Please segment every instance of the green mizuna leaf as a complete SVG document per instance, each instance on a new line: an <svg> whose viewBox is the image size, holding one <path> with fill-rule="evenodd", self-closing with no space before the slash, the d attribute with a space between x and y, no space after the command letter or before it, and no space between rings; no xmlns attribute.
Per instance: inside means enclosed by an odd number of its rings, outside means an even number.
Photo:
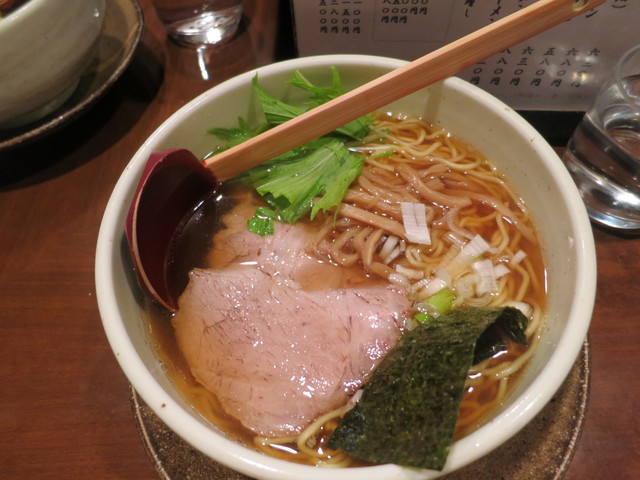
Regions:
<svg viewBox="0 0 640 480"><path fill-rule="evenodd" d="M348 187L361 171L363 159L349 151L341 140L330 138L325 138L313 143L313 148L299 150L296 155L292 154L279 157L240 176L239 180L253 187L278 214L282 220L292 224L313 208L311 216L314 217L320 209L327 210L337 206L341 201Z"/></svg>
<svg viewBox="0 0 640 480"><path fill-rule="evenodd" d="M225 149L239 144L257 135L268 128L268 125L263 124L256 128L251 128L249 124L243 119L239 117L238 122L238 128L212 128L206 131L215 135L227 142Z"/></svg>
<svg viewBox="0 0 640 480"><path fill-rule="evenodd" d="M300 71L295 71L290 82L293 86L309 91L312 95L305 107L292 105L278 99L266 92L259 84L257 74L253 79L253 88L259 100L267 122L272 126L278 125L298 116L308 110L336 98L344 93L338 71L335 67L331 67L332 71L332 84L327 87L316 86L312 84L304 77ZM355 120L339 128L335 132L357 140L364 138L372 121L373 116L366 116Z"/></svg>
<svg viewBox="0 0 640 480"><path fill-rule="evenodd" d="M290 83L295 86L308 91L312 94L311 108L327 102L338 97L344 93L340 77L337 68L331 66L332 78L332 82L330 86L317 86L310 83L299 70L295 72ZM336 132L357 140L361 140L368 132L369 127L373 119L373 115L367 115L351 122L336 130Z"/></svg>
<svg viewBox="0 0 640 480"><path fill-rule="evenodd" d="M341 95L344 93L341 83L341 80L337 68L331 67L332 80L330 86L318 86L314 85L309 81L304 76L299 70L295 71L289 83L292 85L304 90L309 91L312 95L309 104L313 107L320 105Z"/></svg>
<svg viewBox="0 0 640 480"><path fill-rule="evenodd" d="M273 235L274 231L274 220L280 219L275 211L262 207L257 209L255 214L247 222L248 230L253 233L263 236L268 235Z"/></svg>
<svg viewBox="0 0 640 480"><path fill-rule="evenodd" d="M322 196L314 201L311 212L310 217L312 220L320 210L326 212L338 207L352 182L360 175L363 165L363 158L350 152L345 147L340 156L341 164L328 173L327 179L324 183L324 190Z"/></svg>
<svg viewBox="0 0 640 480"><path fill-rule="evenodd" d="M350 151L345 143L350 139L361 140L367 133L374 117L365 116L326 135L277 157L238 176L231 181L240 181L255 188L273 210L279 220L293 223L309 212L312 219L321 211L329 211L338 207L350 185L362 171L363 157ZM253 88L259 100L266 122L256 128L252 128L241 118L237 128L226 129L216 128L207 130L227 142L227 148L242 142L269 128L287 121L312 108L344 94L337 68L331 67L332 78L330 86L319 86L311 84L300 71L295 71L289 83L294 86L310 93L310 97L304 106L291 105L272 96L261 87L257 75L253 79ZM249 223L250 230L263 235L268 233L273 219L256 214Z"/></svg>
<svg viewBox="0 0 640 480"><path fill-rule="evenodd" d="M273 126L283 123L305 112L305 108L300 107L289 104L278 99L267 93L259 84L257 74L253 79L253 88L260 102L262 110L265 116L267 123Z"/></svg>
<svg viewBox="0 0 640 480"><path fill-rule="evenodd" d="M407 466L440 470L444 467L455 429L460 404L468 371L473 362L476 343L486 329L496 323L511 322L510 317L518 318L518 325L526 325L526 317L514 308L477 307L457 309L419 325L403 335L397 344L383 359L364 388L362 396L354 408L347 413L329 441L328 448L340 448L355 457L374 463L392 463Z"/></svg>

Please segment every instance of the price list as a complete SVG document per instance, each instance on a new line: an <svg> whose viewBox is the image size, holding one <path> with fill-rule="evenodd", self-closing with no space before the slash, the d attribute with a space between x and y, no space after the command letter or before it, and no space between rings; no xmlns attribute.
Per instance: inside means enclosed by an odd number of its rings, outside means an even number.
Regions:
<svg viewBox="0 0 640 480"><path fill-rule="evenodd" d="M603 5L480 62L461 72L458 76L497 96L514 108L526 110L587 110L605 76L609 74L620 55L640 41L637 24L640 19L640 0L609 0ZM389 56L408 60L412 60L531 4L534 0L292 0L298 50L301 56L334 53L356 53Z"/></svg>

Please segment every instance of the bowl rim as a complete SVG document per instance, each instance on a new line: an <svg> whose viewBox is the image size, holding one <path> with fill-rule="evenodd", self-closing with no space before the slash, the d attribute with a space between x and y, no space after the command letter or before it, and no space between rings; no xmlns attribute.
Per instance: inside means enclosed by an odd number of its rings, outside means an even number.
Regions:
<svg viewBox="0 0 640 480"><path fill-rule="evenodd" d="M13 19L12 17L21 15L20 16L28 14L31 9L37 8L36 5L45 3L48 0L27 0L11 10L9 10L2 19L3 20ZM0 33L2 26L1 28L2 23L0 23Z"/></svg>
<svg viewBox="0 0 640 480"><path fill-rule="evenodd" d="M298 68L346 64L373 66L392 69L404 65L406 61L380 56L348 54L305 57L275 63L245 72L213 87L184 105L159 126L141 146L123 172L112 192L101 224L96 251L95 279L98 304L104 328L117 360L132 385L159 418L186 441L206 455L240 472L260 478L295 479L303 477L320 480L326 478L327 470L272 458L243 446L218 434L185 411L167 394L147 369L128 336L113 287L115 280L111 252L119 253L119 238L124 228L123 214L129 202L130 192L149 153L167 131L187 117L210 97L248 83L255 74L265 75ZM572 298L571 313L567 326L573 335L563 334L540 374L512 405L488 423L498 427L493 441L488 444L484 433L486 425L453 444L445 468L440 472L409 469L393 465L349 468L342 471L330 470L332 479L367 480L374 478L434 478L460 468L485 455L517 433L546 405L564 381L580 351L587 334L595 299L596 279L595 244L584 204L568 172L551 161L559 161L554 151L536 130L511 108L488 93L456 77L443 80L444 85L466 95L471 95L486 108L513 121L521 133L530 139L536 154L556 176L569 209L577 214L567 219L571 224L570 231L578 234L575 244L577 264L576 295Z"/></svg>

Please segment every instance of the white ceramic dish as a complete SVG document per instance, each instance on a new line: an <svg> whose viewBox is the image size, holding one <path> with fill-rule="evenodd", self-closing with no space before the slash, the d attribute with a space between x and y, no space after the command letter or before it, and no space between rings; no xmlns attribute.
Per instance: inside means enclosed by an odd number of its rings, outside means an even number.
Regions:
<svg viewBox="0 0 640 480"><path fill-rule="evenodd" d="M4 151L19 147L36 140L41 139L70 123L86 112L98 102L121 77L132 61L143 31L144 20L141 8L136 0L110 0L106 5L102 28L87 69L83 71L77 87L70 97L59 107L37 120L18 127L0 130L0 160L6 159L1 154Z"/></svg>
<svg viewBox="0 0 640 480"><path fill-rule="evenodd" d="M14 128L37 120L53 111L61 105L72 95L90 59L104 21L105 0L30 0L0 20L0 128Z"/></svg>
<svg viewBox="0 0 640 480"><path fill-rule="evenodd" d="M251 93L251 80L256 71L250 71L211 89L182 108L164 123L140 148L117 183L104 215L96 251L96 276L97 296L105 330L120 365L133 386L159 417L174 431L207 456L252 477L267 479L352 480L429 479L457 469L479 458L506 441L523 427L545 406L569 372L581 348L587 332L594 302L596 275L595 252L591 228L579 194L559 158L538 133L510 108L486 93L463 81L452 78L396 102L389 109L423 116L441 125L476 147L496 164L528 205L541 233L548 274L548 327L524 376L501 410L483 427L453 444L444 472L410 469L389 465L338 470L301 466L268 457L233 442L200 418L181 397L165 376L147 336L131 265L123 239L125 216L139 176L150 152L157 149L187 147L200 156L210 151L216 140L204 131L211 126L234 126L238 116L253 119L258 109ZM294 94L285 83L294 69L299 68L312 80L329 79L328 65L338 66L346 88L361 84L403 64L400 60L367 56L334 55L298 59L261 68L257 71L264 89L284 97Z"/></svg>

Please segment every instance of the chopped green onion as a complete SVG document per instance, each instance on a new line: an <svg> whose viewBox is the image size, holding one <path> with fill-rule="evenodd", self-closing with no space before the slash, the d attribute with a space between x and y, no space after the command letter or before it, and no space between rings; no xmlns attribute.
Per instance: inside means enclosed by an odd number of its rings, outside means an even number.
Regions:
<svg viewBox="0 0 640 480"><path fill-rule="evenodd" d="M439 314L443 314L448 312L452 307L455 296L453 291L448 288L444 288L437 293L432 296L424 302L435 310Z"/></svg>
<svg viewBox="0 0 640 480"><path fill-rule="evenodd" d="M475 235L470 241L465 244L453 260L448 265L442 265L453 279L455 277L471 266L473 262L481 258L481 256L491 248L489 244L479 235Z"/></svg>
<svg viewBox="0 0 640 480"><path fill-rule="evenodd" d="M456 296L450 288L446 287L440 290L426 299L416 304L417 311L413 316L414 320L420 323L425 323L441 316L449 312L453 307Z"/></svg>

